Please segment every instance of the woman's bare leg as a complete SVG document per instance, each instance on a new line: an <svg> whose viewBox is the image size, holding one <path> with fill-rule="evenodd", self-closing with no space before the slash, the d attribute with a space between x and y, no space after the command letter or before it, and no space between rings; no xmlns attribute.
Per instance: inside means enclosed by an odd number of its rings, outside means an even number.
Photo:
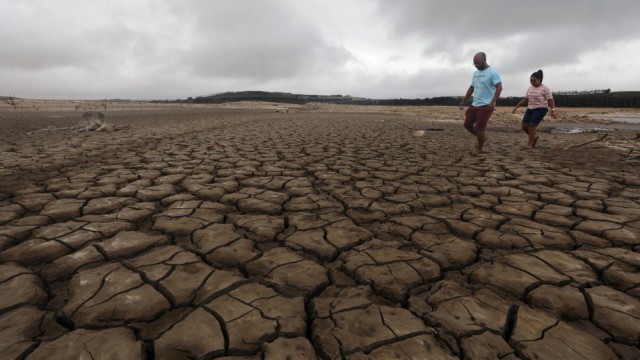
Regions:
<svg viewBox="0 0 640 360"><path fill-rule="evenodd" d="M533 125L529 125L529 130L528 132L529 136L528 141L527 148L532 148L534 147L537 140L537 126Z"/></svg>

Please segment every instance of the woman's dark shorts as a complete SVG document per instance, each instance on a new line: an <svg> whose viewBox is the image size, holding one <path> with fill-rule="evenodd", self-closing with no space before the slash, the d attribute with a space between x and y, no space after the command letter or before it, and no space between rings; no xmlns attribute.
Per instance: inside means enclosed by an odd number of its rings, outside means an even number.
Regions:
<svg viewBox="0 0 640 360"><path fill-rule="evenodd" d="M527 109L523 117L522 123L524 124L536 126L540 124L544 117L547 113L548 112L548 108L537 108L535 109Z"/></svg>

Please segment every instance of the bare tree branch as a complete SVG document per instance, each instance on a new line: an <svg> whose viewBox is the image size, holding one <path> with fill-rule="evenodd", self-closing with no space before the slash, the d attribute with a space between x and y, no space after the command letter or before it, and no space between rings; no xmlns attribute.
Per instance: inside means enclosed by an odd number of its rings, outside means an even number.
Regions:
<svg viewBox="0 0 640 360"><path fill-rule="evenodd" d="M591 143L601 141L607 137L610 134L606 133L601 137L590 141L585 142L580 144L570 145L564 148L564 150L567 150L571 148L583 146Z"/></svg>
<svg viewBox="0 0 640 360"><path fill-rule="evenodd" d="M11 105L16 109L17 104L22 101L22 100L18 98L13 95L9 95L11 96L8 96L7 101L8 104Z"/></svg>

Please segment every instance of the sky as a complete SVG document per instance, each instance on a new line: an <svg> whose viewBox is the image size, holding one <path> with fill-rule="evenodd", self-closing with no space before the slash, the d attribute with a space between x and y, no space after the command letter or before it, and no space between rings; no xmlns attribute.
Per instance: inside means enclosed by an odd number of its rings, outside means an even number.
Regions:
<svg viewBox="0 0 640 360"><path fill-rule="evenodd" d="M613 91L640 90L640 0L539 0L535 2L516 0L111 0L0 0L0 96L45 99L182 99L230 91L256 90L328 95L337 94L379 99L463 96L470 83L473 71L472 56L481 50L487 54L487 62L499 71L503 80L503 96L523 96L529 85L529 75L540 68L545 72L544 83L554 91L609 89Z"/></svg>

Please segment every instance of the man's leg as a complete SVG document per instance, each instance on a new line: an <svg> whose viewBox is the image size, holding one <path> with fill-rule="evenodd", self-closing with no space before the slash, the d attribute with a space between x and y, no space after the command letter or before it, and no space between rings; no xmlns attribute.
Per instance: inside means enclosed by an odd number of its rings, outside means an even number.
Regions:
<svg viewBox="0 0 640 360"><path fill-rule="evenodd" d="M482 150L484 144L486 140L485 131L476 129L477 142L476 153L479 154L483 151Z"/></svg>
<svg viewBox="0 0 640 360"><path fill-rule="evenodd" d="M478 144L476 148L476 154L480 154L486 141L485 130L488 124L488 122L493 111L488 109L488 107L483 107L478 111L477 120L475 126L475 134L477 138Z"/></svg>
<svg viewBox="0 0 640 360"><path fill-rule="evenodd" d="M476 128L475 130L474 124L467 125L466 122L464 127L468 130L468 131L474 135L477 135Z"/></svg>
<svg viewBox="0 0 640 360"><path fill-rule="evenodd" d="M477 120L477 110L472 106L470 106L467 110L465 114L465 118L464 127L471 133L475 135L476 135L475 124Z"/></svg>

